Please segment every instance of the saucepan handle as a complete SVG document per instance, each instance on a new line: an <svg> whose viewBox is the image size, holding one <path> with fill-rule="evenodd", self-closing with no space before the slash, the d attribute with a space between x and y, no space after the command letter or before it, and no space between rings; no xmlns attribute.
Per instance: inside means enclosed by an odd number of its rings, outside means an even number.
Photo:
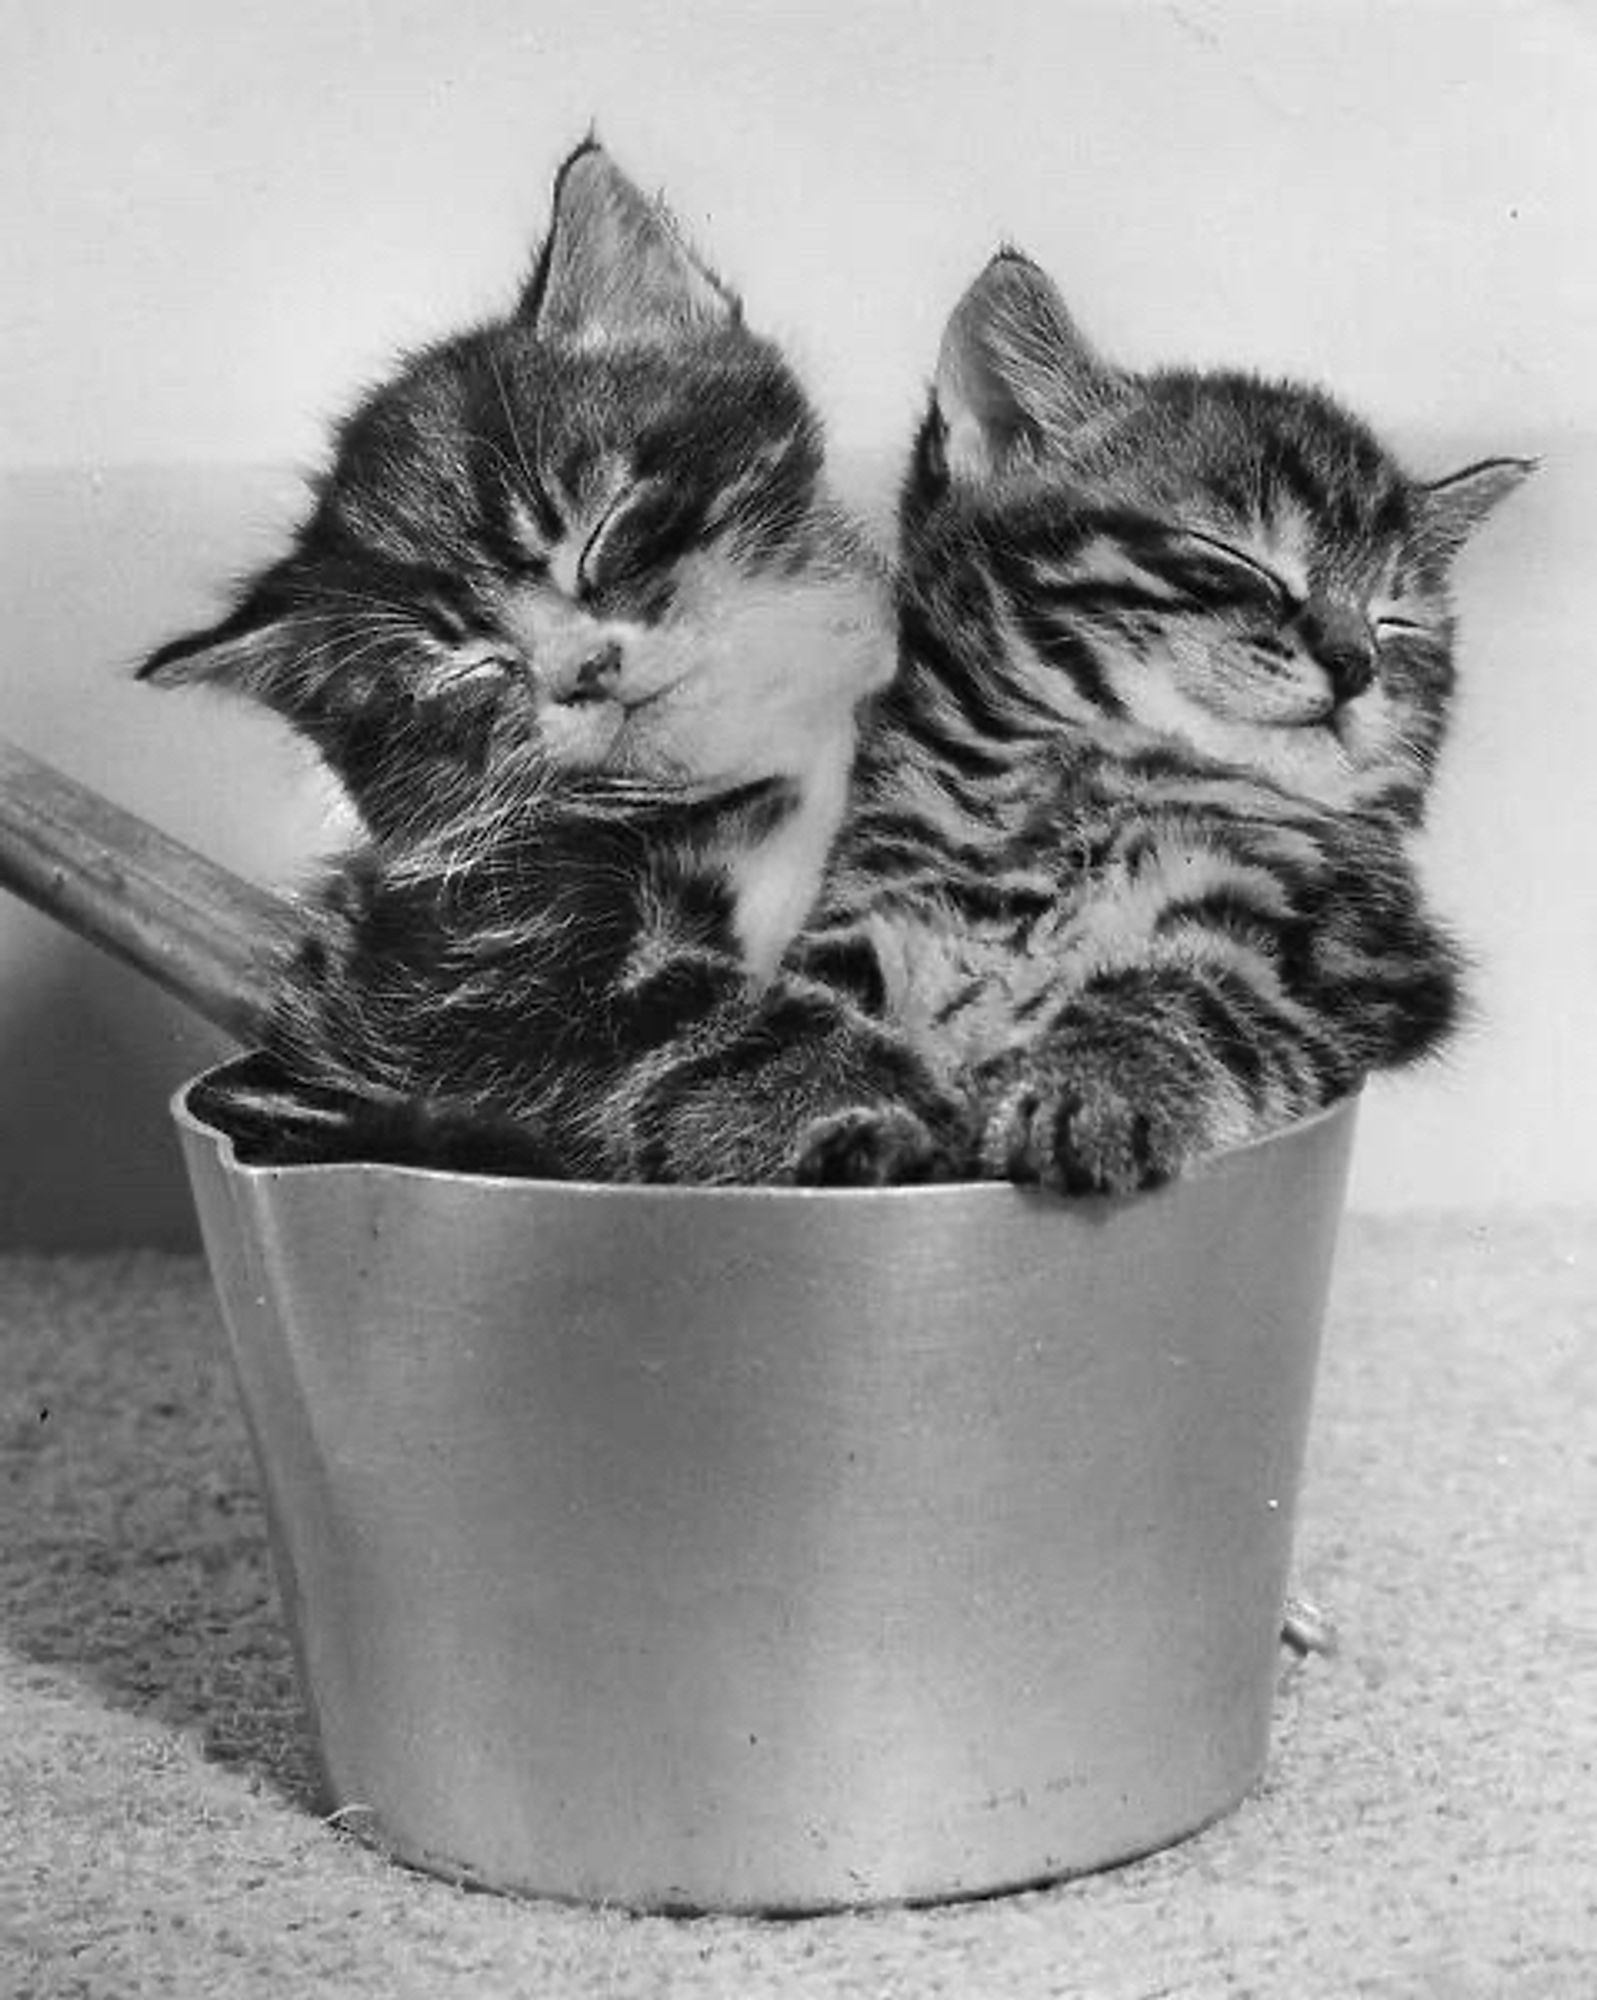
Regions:
<svg viewBox="0 0 1597 2000"><path fill-rule="evenodd" d="M269 1017L280 968L302 928L295 903L235 875L18 747L0 740L0 884L93 943L124 960L246 1046L260 1041Z"/></svg>

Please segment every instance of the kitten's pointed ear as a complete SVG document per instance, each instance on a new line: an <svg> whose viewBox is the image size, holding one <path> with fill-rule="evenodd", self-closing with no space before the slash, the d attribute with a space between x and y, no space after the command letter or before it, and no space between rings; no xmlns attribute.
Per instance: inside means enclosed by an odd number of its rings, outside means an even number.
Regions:
<svg viewBox="0 0 1597 2000"><path fill-rule="evenodd" d="M738 322L739 301L689 252L664 206L647 198L617 167L597 141L588 141L567 159L556 180L552 224L535 272L519 304L518 315L547 337L580 347L659 343Z"/></svg>
<svg viewBox="0 0 1597 2000"><path fill-rule="evenodd" d="M205 683L247 689L260 685L268 676L285 643L286 615L256 592L230 614L212 626L200 628L158 647L134 670L136 679L164 687Z"/></svg>
<svg viewBox="0 0 1597 2000"><path fill-rule="evenodd" d="M1487 516L1535 470L1539 461L1529 458L1496 458L1476 463L1455 474L1421 488L1420 533L1432 552L1447 559L1456 554Z"/></svg>
<svg viewBox="0 0 1597 2000"><path fill-rule="evenodd" d="M1034 449L1049 435L1067 431L1103 405L1115 378L1082 337L1054 284L1041 269L1019 253L1007 250L994 257L956 306L943 336L934 384L934 407L943 427L942 450L950 474L978 478L992 473L1018 453Z"/></svg>

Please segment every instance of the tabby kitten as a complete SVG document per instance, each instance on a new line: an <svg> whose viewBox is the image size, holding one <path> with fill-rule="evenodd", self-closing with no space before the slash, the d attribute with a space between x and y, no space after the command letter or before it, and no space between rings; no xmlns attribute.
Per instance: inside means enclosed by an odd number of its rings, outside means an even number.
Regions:
<svg viewBox="0 0 1597 2000"><path fill-rule="evenodd" d="M257 578L222 622L161 648L142 671L160 683L211 681L273 708L315 743L361 810L370 841L335 869L315 901L312 934L283 991L270 1062L246 1065L201 1104L254 1160L371 1156L603 1177L724 1180L831 1177L838 1138L829 1115L907 1093L944 1126L953 1114L910 1053L841 994L770 975L812 902L846 799L856 703L894 670L887 579L825 491L819 427L782 357L744 325L739 301L685 248L670 221L590 142L560 170L548 242L512 315L422 352L352 414L294 548ZM789 1044L805 1049L801 1081L790 1074Z"/></svg>
<svg viewBox="0 0 1597 2000"><path fill-rule="evenodd" d="M378 837L416 835L471 807L485 770L530 748L565 766L627 765L630 752L612 695L618 682L673 711L686 730L734 676L754 675L775 695L788 676L794 702L826 703L840 680L888 674L874 565L823 484L820 427L779 351L745 327L739 301L685 248L672 223L591 140L567 159L556 179L550 232L511 314L425 349L360 404L336 431L334 455L290 551L252 580L224 619L160 647L138 671L160 685L201 682L233 690L280 713L318 748ZM850 733L847 704L835 716L840 739ZM744 725L768 735L753 704Z"/></svg>
<svg viewBox="0 0 1597 2000"><path fill-rule="evenodd" d="M417 841L369 847L336 870L301 962L283 988L272 1043L279 1068L251 1070L215 1110L251 1160L369 1158L563 1178L740 1183L852 1179L852 1137L862 1103L873 1106L869 1179L881 1177L907 1098L941 1131L942 1158L959 1157L958 1117L896 1035L869 1021L841 995L795 977L751 978L737 932L739 870L804 811L785 779L714 791L592 774L538 778L502 765L487 776L475 811Z"/></svg>
<svg viewBox="0 0 1597 2000"><path fill-rule="evenodd" d="M1212 1150L1244 1141L1354 1090L1372 1070L1412 1062L1440 1045L1458 1015L1459 952L1425 908L1405 844L1421 816L1453 689L1448 566L1473 529L1530 469L1524 460L1493 459L1429 486L1409 479L1362 424L1317 391L1228 372L1129 373L1094 355L1041 270L1008 252L993 261L953 314L902 502L901 670L866 741L824 903L792 962L849 988L975 1105L979 1171L1077 1192L1124 1192L1172 1177Z"/></svg>

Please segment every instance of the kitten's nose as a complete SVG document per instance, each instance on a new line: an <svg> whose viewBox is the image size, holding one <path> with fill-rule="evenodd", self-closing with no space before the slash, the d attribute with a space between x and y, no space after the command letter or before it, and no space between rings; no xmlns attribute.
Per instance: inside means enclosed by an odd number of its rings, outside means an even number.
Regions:
<svg viewBox="0 0 1597 2000"><path fill-rule="evenodd" d="M612 695L619 680L623 661L623 648L618 640L609 640L589 652L575 656L569 663L562 663L549 677L549 693L557 702L580 703L607 699Z"/></svg>
<svg viewBox="0 0 1597 2000"><path fill-rule="evenodd" d="M1359 609L1326 599L1311 598L1298 616L1297 625L1301 640L1327 675L1335 701L1339 706L1355 698L1373 683L1375 672L1375 643L1367 621Z"/></svg>

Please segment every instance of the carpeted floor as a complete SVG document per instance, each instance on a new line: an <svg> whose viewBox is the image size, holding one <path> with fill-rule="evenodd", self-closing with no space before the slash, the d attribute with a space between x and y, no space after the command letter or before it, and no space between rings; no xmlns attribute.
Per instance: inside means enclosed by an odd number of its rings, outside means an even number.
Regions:
<svg viewBox="0 0 1597 2000"><path fill-rule="evenodd" d="M664 1996L1071 1996L1107 2000L1236 1995L1324 2000L1365 1993L1442 2000L1585 2000L1597 1991L1597 1600L1597 1215L1350 1222L1341 1253L1299 1539L1301 1586L1335 1613L1341 1654L1283 1665L1274 1758L1265 1785L1237 1814L1181 1847L1107 1875L984 1903L775 1923L630 1917L467 1894L391 1866L318 1817L248 1460L199 1263L153 1256L0 1262L0 1991L9 2000L347 1996L403 2000Z"/></svg>

